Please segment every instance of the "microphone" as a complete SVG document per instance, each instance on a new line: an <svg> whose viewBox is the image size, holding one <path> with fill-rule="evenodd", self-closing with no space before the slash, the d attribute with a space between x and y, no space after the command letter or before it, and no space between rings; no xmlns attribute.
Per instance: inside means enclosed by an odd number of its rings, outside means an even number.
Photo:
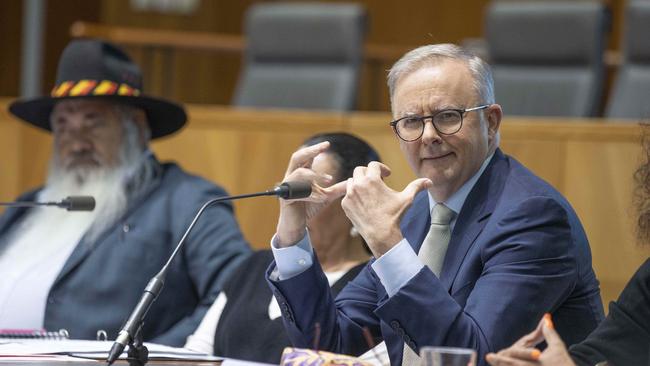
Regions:
<svg viewBox="0 0 650 366"><path fill-rule="evenodd" d="M127 344L130 345L129 350L129 356L140 360L143 364L147 362L146 358L147 352L135 348L132 343L137 342L137 348L145 348L137 338L141 335L140 327L141 328L145 317L149 309L160 293L164 285L164 280L170 264L182 247L188 235L205 209L214 204L220 202L260 196L277 196L284 199L295 199L308 197L311 193L311 183L300 181L288 181L280 184L273 189L262 192L230 196L217 197L208 201L200 208L185 232L168 260L162 268L149 282L145 288L142 296L120 331L115 341L112 346L107 359L107 364L111 365L122 353ZM133 350L134 354L130 355ZM142 355L138 354L142 351Z"/></svg>
<svg viewBox="0 0 650 366"><path fill-rule="evenodd" d="M282 183L273 189L274 194L284 199L292 199L305 198L310 196L311 192L311 183L303 181L295 181L291 182L286 182Z"/></svg>
<svg viewBox="0 0 650 366"><path fill-rule="evenodd" d="M7 202L0 202L0 206L19 207L55 206L60 208L64 208L69 211L93 211L95 207L95 199L91 196L69 196L58 202L29 202L25 201Z"/></svg>

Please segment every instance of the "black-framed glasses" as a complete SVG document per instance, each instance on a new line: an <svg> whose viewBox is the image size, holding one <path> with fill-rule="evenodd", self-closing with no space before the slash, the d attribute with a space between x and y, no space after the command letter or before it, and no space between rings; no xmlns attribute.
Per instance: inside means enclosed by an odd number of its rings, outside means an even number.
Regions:
<svg viewBox="0 0 650 366"><path fill-rule="evenodd" d="M400 139L408 142L418 140L423 134L426 119L431 119L433 126L439 134L446 135L452 135L456 133L461 129L464 116L467 112L477 111L488 108L491 104L486 104L475 107L463 109L447 109L441 110L432 115L424 116L405 116L389 123Z"/></svg>

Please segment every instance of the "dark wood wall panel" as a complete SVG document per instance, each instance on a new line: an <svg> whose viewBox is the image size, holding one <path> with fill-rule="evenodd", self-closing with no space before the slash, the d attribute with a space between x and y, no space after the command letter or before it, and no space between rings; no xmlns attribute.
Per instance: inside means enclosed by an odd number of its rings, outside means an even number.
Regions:
<svg viewBox="0 0 650 366"><path fill-rule="evenodd" d="M200 0L198 11L189 15L172 15L149 11L138 11L131 9L130 0L57 0L47 2L45 65L43 77L44 92L48 91L54 80L57 59L62 49L69 40L69 27L74 20L82 20L123 26L242 34L244 11L256 1L248 0ZM480 37L483 32L483 18L485 7L489 0L446 0L442 1L424 0L359 0L368 10L370 21L368 41L372 43L408 47L429 43L448 42L458 43L467 38ZM128 50L143 67L147 89L167 97L187 102L219 104L230 104L241 66L241 56L234 54L212 54L198 51L174 53L172 57L166 58L163 53L172 51ZM0 41L3 47L0 57L0 96L14 96L18 94L20 69L20 42L22 7L21 0L0 1ZM362 75L358 105L360 110L389 110L387 92L384 81L386 69L390 67L389 63L370 67L365 65ZM606 0L612 10L612 30L610 45L614 50L619 47L626 0ZM162 72L164 63L173 63L172 72ZM326 2L345 2L336 0Z"/></svg>
<svg viewBox="0 0 650 366"><path fill-rule="evenodd" d="M45 30L45 50L44 54L46 58L43 75L44 79L42 84L44 93L49 93L55 81L58 58L63 49L71 39L69 33L69 29L72 23L78 20L82 20L92 22L98 22L100 14L100 2L96 0L51 0L45 1L47 8L47 12Z"/></svg>
<svg viewBox="0 0 650 366"><path fill-rule="evenodd" d="M198 51L175 52L172 57L173 75L161 75L159 63L163 61L160 53L173 51L151 51L133 55L143 66L145 78L153 82L146 85L152 90L160 91L166 97L196 103L229 104L232 99L232 94L240 71L241 59L240 55L216 54ZM104 0L102 8L102 22L113 25L210 32L237 34L242 34L243 14L253 1L202 0L195 14L187 15L173 15L154 12L137 12L130 9L129 0ZM169 88L161 87L166 82Z"/></svg>
<svg viewBox="0 0 650 366"><path fill-rule="evenodd" d="M74 21L81 20L92 22L99 22L100 8L101 2L97 0L57 0L55 1L44 1L46 8L44 39L44 64L42 85L44 93L48 93L54 82L58 58L62 50L70 40L69 31L70 26ZM23 1L13 0L0 1L0 43L2 47L0 54L0 96L15 96L19 95L22 31Z"/></svg>
<svg viewBox="0 0 650 366"><path fill-rule="evenodd" d="M481 37L483 10L487 0L439 1L422 0L384 1L359 0L368 10L370 20L368 42L404 46L415 46L428 43L459 42L468 37ZM174 88L160 88L160 82L153 82L152 89L167 97L180 99L187 102L225 104L230 103L240 70L241 57L234 55L214 55L198 52L175 54L173 58L174 66L174 75L165 75L166 83ZM129 0L103 1L101 18L104 23L117 25L241 34L245 9L255 1L202 1L196 14L191 16L162 14L153 12L137 12L130 10ZM363 110L388 110L389 106L384 79L386 70L390 64L371 67L365 65L362 74L358 107ZM156 59L155 50L145 54L139 53L134 57L145 66L145 78L152 80L160 80L159 67L151 61ZM333 3L346 1L329 0Z"/></svg>
<svg viewBox="0 0 650 366"><path fill-rule="evenodd" d="M15 96L19 89L20 42L21 31L22 1L0 1L0 43L2 46L0 53L0 96Z"/></svg>

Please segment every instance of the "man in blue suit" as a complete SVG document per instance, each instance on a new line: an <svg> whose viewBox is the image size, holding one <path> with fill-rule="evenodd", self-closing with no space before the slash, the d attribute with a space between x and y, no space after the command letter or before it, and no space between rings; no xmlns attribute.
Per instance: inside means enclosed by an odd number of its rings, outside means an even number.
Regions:
<svg viewBox="0 0 650 366"><path fill-rule="evenodd" d="M447 44L424 46L409 52L392 67L388 79L394 120L391 124L406 158L418 178L400 192L389 189L381 179L391 173L387 166L374 162L365 167L357 167L352 179L324 190L318 183L329 178L319 176L309 169L311 161L316 155L327 152L327 143L298 150L291 158L285 179L305 179L313 182L314 194L305 202L282 201L277 233L271 242L276 260L268 271L269 281L280 304L290 337L297 347L313 347L317 338L319 348L358 355L370 348L363 336L366 327L377 340L385 340L392 365L410 365L419 363L417 355L422 346L447 346L472 348L478 351L480 365L486 353L503 348L534 327L542 313L551 312L561 335L569 344L581 340L604 318L598 284L592 269L590 250L583 228L570 205L557 191L498 148L502 109L494 100L493 83L489 66L477 57L456 46ZM371 249L375 259L333 300L327 287L327 282L310 246L304 219L317 211L322 203L341 196L343 208Z"/></svg>
<svg viewBox="0 0 650 366"><path fill-rule="evenodd" d="M104 330L112 340L139 300L147 283L164 265L200 207L208 200L226 193L221 187L185 172L175 164L160 163L148 148L149 140L171 134L184 126L186 115L183 107L175 103L143 94L140 70L123 51L106 42L88 39L74 41L67 46L60 59L56 84L50 96L16 101L9 106L12 113L26 122L53 133L53 154L46 186L19 197L23 201L57 201L69 195L93 195L97 201L94 212L70 212L49 208L11 208L0 219L0 329L67 329L72 338L95 339L98 330ZM163 291L148 313L143 328L143 339L180 347L198 325L220 290L225 280L250 251L237 225L230 205L220 204L208 209L188 236L185 245L171 264Z"/></svg>

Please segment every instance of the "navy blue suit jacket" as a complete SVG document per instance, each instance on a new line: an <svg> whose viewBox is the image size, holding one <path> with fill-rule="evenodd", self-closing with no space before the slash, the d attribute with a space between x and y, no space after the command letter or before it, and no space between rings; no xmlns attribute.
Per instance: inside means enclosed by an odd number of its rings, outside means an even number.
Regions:
<svg viewBox="0 0 650 366"><path fill-rule="evenodd" d="M342 353L357 355L369 349L361 331L366 326L378 341L385 339L392 365L401 365L404 342L418 353L421 346L452 346L473 348L479 351L479 364L484 364L484 354L508 346L524 334L532 330L545 312L552 313L557 329L568 345L584 339L604 317L598 283L592 270L590 249L583 228L569 203L555 190L516 161L497 150L492 160L469 194L457 219L439 279L426 266L391 298L369 264L334 300L330 294L327 282L318 263L296 277L282 281L269 280L282 309L286 327L293 343L300 347L313 347L316 322L320 325L320 348ZM417 253L429 227L430 219L427 192L420 192L401 222L401 231Z"/></svg>
<svg viewBox="0 0 650 366"><path fill-rule="evenodd" d="M201 178L187 174L174 164L156 164L159 173L151 184L139 196L130 198L127 211L120 220L92 243L83 237L66 262L50 290L45 311L44 326L49 330L67 329L73 338L95 339L97 330L101 329L107 331L109 339L113 339L141 296L149 280L162 268L199 208L209 199L226 194L224 190ZM229 204L219 204L206 210L189 236L183 248L172 263L162 292L149 311L143 329L144 339L174 346L183 346L187 336L194 331L221 289L222 284L239 263L245 259L250 250L239 229ZM0 218L0 252L6 243L6 235L15 223L19 223L29 209L14 208L6 211ZM36 199L36 191L21 196L20 200L30 201Z"/></svg>

